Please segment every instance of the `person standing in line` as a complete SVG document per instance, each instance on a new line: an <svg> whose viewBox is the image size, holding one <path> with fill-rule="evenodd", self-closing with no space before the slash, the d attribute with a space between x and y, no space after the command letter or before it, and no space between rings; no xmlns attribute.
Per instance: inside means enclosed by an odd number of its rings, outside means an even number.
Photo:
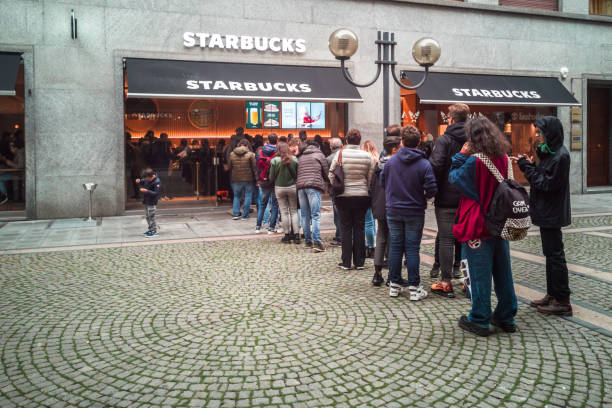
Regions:
<svg viewBox="0 0 612 408"><path fill-rule="evenodd" d="M298 170L298 161L291 152L287 143L279 142L277 148L277 155L271 160L270 174L270 178L273 182L275 187L275 193L281 212L281 218L283 225L284 236L280 241L284 243L291 243L292 240L296 244L301 244L297 212L297 194L296 185Z"/></svg>
<svg viewBox="0 0 612 408"><path fill-rule="evenodd" d="M307 249L311 248L316 252L324 252L325 248L323 244L320 232L320 228L321 194L326 190L328 181L327 177L328 167L327 162L318 145L316 142L309 140L305 149L299 159L298 166L298 176L296 185L302 216L305 244Z"/></svg>
<svg viewBox="0 0 612 408"><path fill-rule="evenodd" d="M385 190L387 218L390 234L389 272L390 278L389 293L390 297L397 297L402 289L401 269L403 255L405 254L408 273L408 286L411 301L418 301L428 296L426 292L420 284L420 258L419 251L424 226L425 210L427 206L427 199L433 197L437 192L437 187L433 171L423 152L417 148L420 142L420 132L415 126L406 126L401 130L402 148L386 164L381 174L381 185Z"/></svg>
<svg viewBox="0 0 612 408"><path fill-rule="evenodd" d="M337 247L341 246L341 228L336 201L336 200L333 194L330 194L331 200L332 200L334 220L335 229L335 233L334 237L329 244L331 246ZM342 147L342 142L340 138L334 137L330 141L330 145L331 153L326 158L329 167L331 167L332 162L337 153Z"/></svg>
<svg viewBox="0 0 612 408"><path fill-rule="evenodd" d="M145 207L145 214L148 226L148 230L143 234L147 237L152 237L158 235L158 228L156 220L156 207L161 195L162 187L160 179L151 168L147 168L143 171L142 178L134 180L140 185L140 191L143 195L143 203Z"/></svg>
<svg viewBox="0 0 612 408"><path fill-rule="evenodd" d="M256 175L256 170L255 155L250 149L249 142L245 139L241 139L235 149L230 153L229 158L228 166L231 176L231 181L233 193L233 220L246 220L249 215ZM244 192L244 201L241 217L240 200Z"/></svg>
<svg viewBox="0 0 612 408"><path fill-rule="evenodd" d="M368 208L365 217L365 227L366 249L366 258L373 258L374 256L376 241L375 242L376 230L376 222L373 216L372 212L372 208ZM371 141L366 141L362 144L361 149L370 153L374 161L375 167L378 161L379 154L373 142Z"/></svg>
<svg viewBox="0 0 612 408"><path fill-rule="evenodd" d="M478 153L490 161L499 171L503 177L507 178L511 162L506 154L510 151L510 145L497 126L485 117L473 118L466 123L465 130L468 140L459 153L453 156L449 180L461 194L456 223L453 228L454 235L462 244L462 258L467 260L471 290L472 307L467 317L463 315L459 320L459 327L476 335L485 337L489 335L489 323L508 333L516 330L514 318L517 311L517 302L512 277L509 242L499 237L492 237L488 231L485 218L494 193L499 183L482 160L473 154ZM491 315L491 282L493 278L498 304Z"/></svg>
<svg viewBox="0 0 612 408"><path fill-rule="evenodd" d="M439 252L441 275L441 280L431 285L431 292L450 298L455 297L451 281L453 277L460 277L453 275L455 240L453 233L455 218L460 199L460 193L453 185L447 182L453 156L459 152L467 140L464 127L470 111L468 106L460 102L449 107L448 126L444 134L437 138L433 146L429 161L435 174L438 187L438 192L435 198L435 213L438 230L436 241L439 239Z"/></svg>
<svg viewBox="0 0 612 408"><path fill-rule="evenodd" d="M263 220L268 204L270 204L270 213L268 233L272 234L276 232L276 224L278 213L278 204L274 189L274 182L270 177L270 172L271 162L277 154L277 147L278 135L275 133L270 133L267 138L269 142L263 146L260 152L257 162L257 181L259 185L259 196L261 200L258 210L255 233L260 233Z"/></svg>
<svg viewBox="0 0 612 408"><path fill-rule="evenodd" d="M360 148L361 134L358 129L351 129L347 134L347 143L333 159L329 174L330 183L333 184L335 177L333 171L337 166L341 166L344 174L344 192L336 197L336 201L340 217L342 238L342 249L341 262L337 265L344 270L350 270L352 261L356 270L364 270L365 258L365 215L371 204L369 193L369 186L374 170L374 160L370 154Z"/></svg>
<svg viewBox="0 0 612 408"><path fill-rule="evenodd" d="M572 307L570 301L570 289L561 228L571 224L570 188L569 184L570 156L567 150L563 145L563 126L557 117L548 116L535 121L537 146L536 153L540 161L537 165L533 162L533 158L521 155L518 161L518 166L524 174L530 185L530 214L533 224L539 226L543 252L546 258L546 270L547 292L544 298L532 301L530 306L537 307L538 312L550 315L559 315L572 316Z"/></svg>
<svg viewBox="0 0 612 408"><path fill-rule="evenodd" d="M401 128L397 125L392 125L387 128L387 136L383 143L384 150L388 153L377 162L372 179L370 183L370 189L372 200L372 212L378 223L378 227L376 235L376 243L374 259L374 266L375 272L371 282L375 286L381 286L384 281L382 275L385 253L388 252L389 242L389 230L386 217L385 190L380 184L380 176L388 160L396 154L399 149L401 141L399 136Z"/></svg>

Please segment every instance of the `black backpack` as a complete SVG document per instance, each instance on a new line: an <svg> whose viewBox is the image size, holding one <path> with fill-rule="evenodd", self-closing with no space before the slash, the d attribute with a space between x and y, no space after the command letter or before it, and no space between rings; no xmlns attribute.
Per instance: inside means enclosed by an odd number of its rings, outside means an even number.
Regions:
<svg viewBox="0 0 612 408"><path fill-rule="evenodd" d="M528 230L532 224L529 212L529 196L525 188L516 182L513 178L512 162L508 157L508 178L504 179L500 172L488 157L482 154L474 154L474 156L481 160L486 167L499 183L496 188L486 213L482 207L482 203L480 203L482 212L485 216L486 224L489 234L495 237L500 237L505 240L512 241L520 240L526 237Z"/></svg>

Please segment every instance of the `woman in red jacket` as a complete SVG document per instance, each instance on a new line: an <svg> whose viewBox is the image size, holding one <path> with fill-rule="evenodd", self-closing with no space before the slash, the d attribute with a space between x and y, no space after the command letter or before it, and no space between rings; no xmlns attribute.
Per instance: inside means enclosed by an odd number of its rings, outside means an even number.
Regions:
<svg viewBox="0 0 612 408"><path fill-rule="evenodd" d="M460 152L453 157L449 180L461 193L461 197L453 232L458 241L462 243L462 259L467 259L471 289L472 308L468 316L461 316L458 327L481 336L489 336L489 323L507 332L516 331L514 320L517 310L517 302L512 279L509 242L497 237L492 237L487 231L485 215L498 183L481 159L476 157L474 153L479 153L484 160L490 160L505 179L508 175L508 168L512 165L507 155L511 147L501 132L490 120L480 117L468 121L465 127L468 140ZM498 303L495 311L491 315L491 278L493 278Z"/></svg>

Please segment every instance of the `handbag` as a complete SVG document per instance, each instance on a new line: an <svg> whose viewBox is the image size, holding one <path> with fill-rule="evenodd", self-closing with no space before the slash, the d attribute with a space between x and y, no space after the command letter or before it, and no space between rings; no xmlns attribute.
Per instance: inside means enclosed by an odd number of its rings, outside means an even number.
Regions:
<svg viewBox="0 0 612 408"><path fill-rule="evenodd" d="M345 189L344 176L342 165L342 155L343 147L338 153L337 163L332 173L334 175L334 179L331 185L331 195L336 196L343 194Z"/></svg>

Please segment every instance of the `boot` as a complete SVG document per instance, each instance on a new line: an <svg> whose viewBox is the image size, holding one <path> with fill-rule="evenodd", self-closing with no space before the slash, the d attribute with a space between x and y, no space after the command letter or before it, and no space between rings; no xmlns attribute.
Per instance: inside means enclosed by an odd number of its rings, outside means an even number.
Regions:
<svg viewBox="0 0 612 408"><path fill-rule="evenodd" d="M292 238L291 234L285 234L283 238L282 237L281 242L287 244L291 243Z"/></svg>
<svg viewBox="0 0 612 408"><path fill-rule="evenodd" d="M367 247L366 252L366 258L374 258L375 248L373 247Z"/></svg>
<svg viewBox="0 0 612 408"><path fill-rule="evenodd" d="M544 314L548 315L569 316L573 316L572 308L569 300L561 302L553 298L548 305L542 305L537 307L537 311Z"/></svg>
<svg viewBox="0 0 612 408"><path fill-rule="evenodd" d="M300 245L301 243L300 235L301 234L297 233L293 235L293 240L295 244Z"/></svg>
<svg viewBox="0 0 612 408"><path fill-rule="evenodd" d="M553 299L552 297L547 294L542 298L537 300L533 300L530 302L530 306L535 307L542 306L546 306L550 304Z"/></svg>

